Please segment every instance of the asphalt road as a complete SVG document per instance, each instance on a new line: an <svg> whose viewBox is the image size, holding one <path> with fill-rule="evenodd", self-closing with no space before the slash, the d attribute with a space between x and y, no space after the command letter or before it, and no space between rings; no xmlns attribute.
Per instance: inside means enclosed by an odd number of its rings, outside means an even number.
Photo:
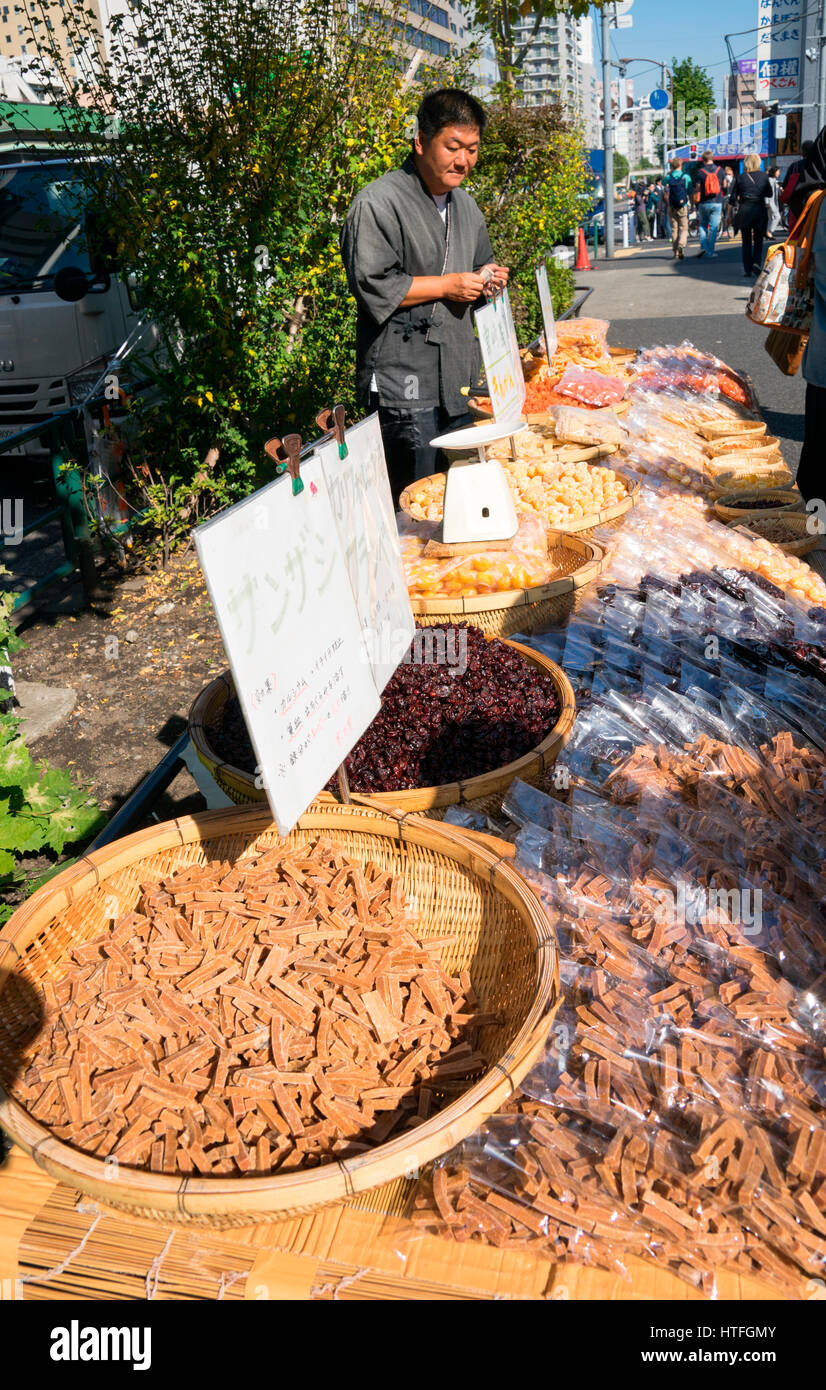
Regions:
<svg viewBox="0 0 826 1390"><path fill-rule="evenodd" d="M802 442L805 384L801 376L784 377L763 348L767 330L754 325L744 316L751 283L743 274L739 239L718 242L716 259L697 258L698 241L690 241L683 262L674 261L669 244L658 242L609 262L600 259L591 271L577 273L577 284L594 288L582 313L610 319L609 343L634 348L690 340L697 347L715 354L732 367L751 376L770 432L780 438L782 452L792 471L796 471Z"/></svg>

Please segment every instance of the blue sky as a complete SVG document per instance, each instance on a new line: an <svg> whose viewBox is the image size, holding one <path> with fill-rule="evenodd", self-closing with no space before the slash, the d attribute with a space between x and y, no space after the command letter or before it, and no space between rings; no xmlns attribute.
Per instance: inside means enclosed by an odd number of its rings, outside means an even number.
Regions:
<svg viewBox="0 0 826 1390"><path fill-rule="evenodd" d="M671 63L672 57L683 58L690 56L707 69L714 82L718 101L722 95L722 78L728 70L727 52L723 35L753 28L757 25L758 0L692 0L686 4L665 3L661 0L634 0L631 12L634 23L631 29L612 30L612 57L648 57ZM639 63L629 67L628 76L634 79L636 96L642 96L657 83L657 72ZM732 41L735 56L753 57L755 35L746 34ZM599 62L599 18L595 15L596 37L596 57Z"/></svg>

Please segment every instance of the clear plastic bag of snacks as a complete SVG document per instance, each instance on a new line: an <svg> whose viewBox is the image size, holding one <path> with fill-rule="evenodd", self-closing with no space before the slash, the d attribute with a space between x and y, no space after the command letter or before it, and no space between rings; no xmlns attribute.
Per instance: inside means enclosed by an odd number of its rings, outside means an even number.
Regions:
<svg viewBox="0 0 826 1390"><path fill-rule="evenodd" d="M626 432L615 413L609 409L587 410L575 407L557 406L551 409L555 439L561 442L593 447L622 445L626 439Z"/></svg>
<svg viewBox="0 0 826 1390"><path fill-rule="evenodd" d="M556 322L557 339L560 344L568 345L576 344L604 350L606 346L607 336L610 325L608 321L590 317L575 318Z"/></svg>
<svg viewBox="0 0 826 1390"><path fill-rule="evenodd" d="M554 388L556 395L564 399L570 399L572 403L595 408L617 405L625 396L625 384L620 380L584 367L569 364Z"/></svg>
<svg viewBox="0 0 826 1390"><path fill-rule="evenodd" d="M416 522L405 516L400 519L399 528L402 559L411 597L465 597L539 587L554 577L552 563L548 554L546 529L539 518L522 514L519 518L519 529L506 550L488 550L480 544L479 550L447 557L429 556L424 553L428 542L436 537L438 522Z"/></svg>

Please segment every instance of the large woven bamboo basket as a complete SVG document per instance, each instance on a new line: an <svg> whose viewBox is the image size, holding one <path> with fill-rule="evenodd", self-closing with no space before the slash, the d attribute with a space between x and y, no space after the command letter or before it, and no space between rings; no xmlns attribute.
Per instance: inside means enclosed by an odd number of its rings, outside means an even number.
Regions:
<svg viewBox="0 0 826 1390"><path fill-rule="evenodd" d="M449 622L469 622L491 637L506 638L516 632L528 634L566 621L573 611L579 591L597 578L607 563L606 549L592 538L555 531L548 531L549 557L558 576L547 584L533 588L454 598L444 597L411 598L411 608L419 626L431 626Z"/></svg>
<svg viewBox="0 0 826 1390"><path fill-rule="evenodd" d="M733 415L724 419L717 419L701 423L698 428L698 432L706 440L716 440L735 435L747 435L756 439L767 434L767 426L764 421L742 418Z"/></svg>
<svg viewBox="0 0 826 1390"><path fill-rule="evenodd" d="M333 805L307 813L283 842L267 810L235 809L182 818L135 834L84 858L42 888L8 920L0 935L0 1123L51 1177L107 1204L157 1219L222 1226L246 1225L344 1200L412 1173L461 1141L509 1098L541 1052L559 994L556 946L545 912L525 881L500 855L457 829L414 817L392 818L367 809ZM417 930L423 939L450 936L441 957L449 971L468 969L482 1010L498 1014L501 1021L481 1028L479 1044L489 1069L456 1098L456 1089L440 1098L445 1107L415 1128L360 1156L286 1174L228 1177L165 1175L121 1164L113 1166L58 1139L32 1117L14 1091L19 1039L41 1017L43 981L58 978L69 951L101 934L114 917L136 906L142 881L215 858L234 861L259 849L308 843L320 833L333 835L348 854L363 862L373 860L402 877L405 893L417 904Z"/></svg>
<svg viewBox="0 0 826 1390"><path fill-rule="evenodd" d="M382 810L409 813L428 813L432 818L441 819L449 806L461 804L482 812L491 813L500 810L503 796L516 778L539 786L571 735L576 717L575 697L572 685L560 667L542 654L515 642L507 643L550 680L560 704L560 714L555 726L537 748L511 763L467 780L429 787L369 794L369 804ZM209 731L219 719L226 702L235 691L229 673L215 679L196 697L189 714L189 733L197 755L217 783L236 804L265 803L266 795L252 774L222 761L210 741ZM337 804L331 793L321 793L315 804Z"/></svg>
<svg viewBox="0 0 826 1390"><path fill-rule="evenodd" d="M761 459L765 462L774 463L782 460L779 438L774 436L760 436L755 439L747 435L735 435L704 443L704 452L708 458L717 459L746 454L750 460Z"/></svg>
<svg viewBox="0 0 826 1390"><path fill-rule="evenodd" d="M786 554L799 557L821 548L824 538L817 532L813 534L808 528L812 518L807 514L796 511L781 513L763 511L747 515L743 520L734 520L727 523L732 528L739 527L760 538L766 539ZM786 539L776 541L771 534L773 524L782 523Z"/></svg>
<svg viewBox="0 0 826 1390"><path fill-rule="evenodd" d="M723 463L719 459L707 469L713 490L718 497L730 493L753 489L759 487L763 490L787 489L795 482L791 471L782 463L766 464L761 461L748 462L743 456L729 456L730 459L742 460L727 467L718 469L715 465Z"/></svg>
<svg viewBox="0 0 826 1390"><path fill-rule="evenodd" d="M754 516L774 515L778 513L801 512L805 510L805 501L800 493L794 490L769 490L761 488L726 494L724 500L717 500L714 504L714 511L718 518L726 522L733 521L741 522ZM760 506L751 508L747 505L735 505L735 503L746 504L769 499L773 505L769 508Z"/></svg>
<svg viewBox="0 0 826 1390"><path fill-rule="evenodd" d="M549 527L549 546L558 544L554 538L560 535L567 536L592 537L596 528L614 529L621 524L629 511L639 503L641 492L640 480L631 478L620 470L612 469L626 486L626 496L618 502L600 510L565 522L564 531ZM417 520L411 510L411 496L416 486L442 476L437 474L412 484L401 493L399 505L400 509L413 520ZM598 451L601 457L606 456L606 449ZM558 460L573 463L581 459ZM614 446L609 446L612 453Z"/></svg>

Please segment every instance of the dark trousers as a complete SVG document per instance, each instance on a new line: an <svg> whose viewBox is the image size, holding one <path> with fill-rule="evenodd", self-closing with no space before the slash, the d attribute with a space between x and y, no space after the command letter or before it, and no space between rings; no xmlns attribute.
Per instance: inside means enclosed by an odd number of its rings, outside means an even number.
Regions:
<svg viewBox="0 0 826 1390"><path fill-rule="evenodd" d="M741 228L743 265L745 273L749 274L755 266L762 268L763 243L766 230L766 220L761 220L743 224Z"/></svg>
<svg viewBox="0 0 826 1390"><path fill-rule="evenodd" d="M802 496L807 500L826 497L826 388L807 383L805 406L805 424L804 443L800 458L796 481Z"/></svg>
<svg viewBox="0 0 826 1390"><path fill-rule="evenodd" d="M469 411L453 416L440 405L413 409L401 409L380 406L378 396L371 392L369 410L378 412L394 506L398 509L400 493L413 481L426 477L446 467L447 461L441 450L431 448L429 441L436 436L473 424L473 417Z"/></svg>

